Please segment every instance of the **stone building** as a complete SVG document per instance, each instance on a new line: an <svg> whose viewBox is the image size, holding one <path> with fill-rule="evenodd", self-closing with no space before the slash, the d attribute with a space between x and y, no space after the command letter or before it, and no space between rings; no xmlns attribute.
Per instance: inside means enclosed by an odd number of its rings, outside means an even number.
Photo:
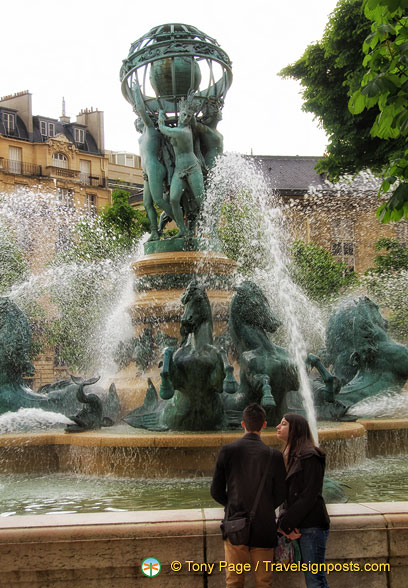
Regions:
<svg viewBox="0 0 408 588"><path fill-rule="evenodd" d="M108 186L108 160L104 148L104 127L103 112L91 109L82 110L73 122L65 114L64 102L61 117L57 119L47 116L32 116L32 95L26 91L0 98L0 193L14 193L51 194L67 213L85 209L92 213L99 210L111 201L111 191ZM69 230L62 222L55 226L51 221L50 229L40 230L24 236L26 250L32 271L40 273L56 250L63 248ZM54 381L65 374L65 368L59 365L53 348L38 357L36 363L36 378L32 383L34 387ZM28 203L23 197L22 202ZM48 304L46 298L43 303Z"/></svg>
<svg viewBox="0 0 408 588"><path fill-rule="evenodd" d="M138 205L142 203L143 197L143 180L140 155L123 151L114 151L106 150L106 154L108 158L108 185L110 189L122 189L128 191L130 195L129 201L133 205Z"/></svg>
<svg viewBox="0 0 408 588"><path fill-rule="evenodd" d="M319 158L310 156L253 156L263 173L267 183L284 203L291 220L290 224L295 238L301 239L308 243L313 241L331 252L338 260L342 260L352 269L361 274L368 268L372 267L374 258L378 253L373 246L380 237L395 237L404 243L408 243L408 223L404 222L382 224L376 217L376 211L381 202L378 197L377 180L368 174L362 174L349 183L343 181L335 185L326 182L324 176L317 173L314 168Z"/></svg>
<svg viewBox="0 0 408 588"><path fill-rule="evenodd" d="M11 192L18 188L34 188L46 192L55 193L58 200L68 206L84 207L90 210L98 210L110 201L110 191L107 184L107 170L108 160L104 152L104 131L103 112L91 109L82 110L73 123L65 114L63 104L63 112L59 119L32 114L32 95L27 91L0 98L0 192Z"/></svg>

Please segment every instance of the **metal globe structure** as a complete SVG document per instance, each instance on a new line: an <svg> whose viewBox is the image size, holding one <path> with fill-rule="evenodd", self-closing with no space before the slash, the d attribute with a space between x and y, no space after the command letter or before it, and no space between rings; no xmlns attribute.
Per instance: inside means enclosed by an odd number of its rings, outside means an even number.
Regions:
<svg viewBox="0 0 408 588"><path fill-rule="evenodd" d="M215 101L222 105L232 81L231 61L226 53L215 40L193 26L177 23L171 23L155 27L131 45L128 57L123 62L120 72L123 96L135 108L135 90L139 90L147 112L156 120L159 109L166 113L167 124L175 124L178 118L179 100L193 92L197 111L199 113L210 100Z"/></svg>

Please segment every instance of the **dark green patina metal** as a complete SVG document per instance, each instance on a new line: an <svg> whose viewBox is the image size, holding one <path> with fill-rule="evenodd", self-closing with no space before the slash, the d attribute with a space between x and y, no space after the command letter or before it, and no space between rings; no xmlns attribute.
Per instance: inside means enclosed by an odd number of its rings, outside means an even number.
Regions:
<svg viewBox="0 0 408 588"><path fill-rule="evenodd" d="M125 98L131 105L135 107L134 94L135 84L142 88L142 93L145 97L145 102L150 114L155 115L160 109L170 113L177 113L177 102L181 97L186 96L188 92L177 93L177 87L172 85L171 93L164 96L148 96L144 90L148 76L145 69L153 63L167 61L170 67L172 80L176 80L177 63L175 59L185 58L192 64L190 76L192 80L191 89L193 89L196 81L196 63L205 62L212 71L214 62L220 65L221 74L218 80L214 79L210 86L195 94L195 98L204 104L211 96L219 100L224 100L232 81L231 61L227 54L216 41L195 27L180 23L169 23L152 28L149 32L131 44L128 56L123 62L120 72L120 78L122 85L122 92Z"/></svg>
<svg viewBox="0 0 408 588"><path fill-rule="evenodd" d="M70 418L75 424L68 424L65 432L74 433L90 430L100 429L102 426L106 427L111 426L115 423L111 418L104 416L104 403L99 395L93 392L85 393L84 387L94 385L100 379L99 376L91 379L85 380L79 377L71 376L72 381L78 386L76 397L83 406L80 412ZM119 415L120 408L119 401L114 383L109 390L107 401L111 408L116 404L115 413Z"/></svg>
<svg viewBox="0 0 408 588"><path fill-rule="evenodd" d="M384 394L399 394L408 378L408 347L392 340L387 333L387 322L382 316L376 304L365 295L356 299L348 298L342 301L332 312L326 330L326 348L322 353L322 358L309 353L307 364L319 372L320 378L313 380L313 391L316 411L318 419L348 421L357 419L353 414L353 406L361 401ZM291 393L287 400L289 410L302 410L302 400L298 394Z"/></svg>
<svg viewBox="0 0 408 588"><path fill-rule="evenodd" d="M10 411L14 412L22 408L38 408L49 411L62 413L68 417L80 409L82 404L77 399L78 385L70 380L62 380L54 384L41 387L37 393L32 391L24 382L24 377L33 376L34 368L29 360L31 345L31 332L25 315L13 301L3 296L0 300L0 414ZM103 404L103 417L107 417L114 422L118 421L120 405L114 385L107 394L102 388L94 387L91 391L100 397Z"/></svg>
<svg viewBox="0 0 408 588"><path fill-rule="evenodd" d="M213 345L213 331L211 307L205 291L196 281L191 281L182 299L185 310L181 320L180 336L181 340L178 345L166 348L163 354L161 377L160 399L150 381L143 405L126 416L125 421L135 427L153 430L169 429L182 431L187 430L195 431L221 429L228 425L222 397L226 394L233 394L237 387L232 374L233 370L225 354Z"/></svg>
<svg viewBox="0 0 408 588"><path fill-rule="evenodd" d="M377 305L368 296L362 296L356 299L350 298L343 301L334 310L329 320L326 331L326 352L323 357L324 363L332 366L333 374L340 384L338 392L334 397L335 403L352 413L352 406L359 401L385 393L399 393L408 378L408 347L392 340L387 333L388 323L382 316ZM330 392L322 395L321 400L331 401ZM321 379L325 381L327 377L323 370Z"/></svg>
<svg viewBox="0 0 408 588"><path fill-rule="evenodd" d="M231 62L228 56L214 39L192 26L179 23L171 23L156 27L132 44L128 57L124 60L120 73L123 94L138 116L135 124L140 136L139 141L144 179L144 203L151 227L151 235L145 247L145 253L193 250L199 249L200 245L194 237L200 212L203 206L207 173L214 166L216 159L223 151L223 138L217 128L226 94L232 82ZM175 237L160 241L165 223L172 219L177 225L178 233ZM165 212L166 220L158 225L155 204ZM202 88L202 70L207 69L208 84Z"/></svg>
<svg viewBox="0 0 408 588"><path fill-rule="evenodd" d="M229 331L232 343L239 357L240 367L240 384L236 394L224 400L233 422L235 413L238 420L244 408L251 402L257 402L264 406L268 416L268 422L272 425L277 424L287 410L286 396L289 391L297 390L299 385L296 367L287 350L272 343L268 337L268 333L274 333L281 324L279 319L274 315L266 298L261 289L254 283L250 281L244 281L237 288L230 307L229 324Z"/></svg>

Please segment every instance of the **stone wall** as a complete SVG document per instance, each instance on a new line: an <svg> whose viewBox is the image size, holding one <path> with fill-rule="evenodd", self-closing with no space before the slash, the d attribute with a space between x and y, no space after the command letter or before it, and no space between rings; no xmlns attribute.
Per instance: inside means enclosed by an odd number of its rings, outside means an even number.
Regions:
<svg viewBox="0 0 408 588"><path fill-rule="evenodd" d="M61 588L73 584L78 588L97 588L155 586L162 588L220 588L225 586L224 572L219 569L224 556L219 524L223 511L219 509L191 510L32 516L18 516L0 519L0 588ZM327 564L358 564L362 570L366 564L389 564L389 570L377 572L333 572L328 576L331 588L362 586L366 588L405 588L408 569L408 502L329 505L332 524L327 551ZM288 588L300 588L304 586L303 575L298 572L278 572L276 585ZM161 561L161 572L156 578L148 578L141 573L141 562L150 555ZM188 561L200 564L201 570L196 572L188 570ZM175 561L180 562L182 567L178 572L172 571L171 563ZM208 564L215 564L210 574ZM252 579L245 585L253 588Z"/></svg>

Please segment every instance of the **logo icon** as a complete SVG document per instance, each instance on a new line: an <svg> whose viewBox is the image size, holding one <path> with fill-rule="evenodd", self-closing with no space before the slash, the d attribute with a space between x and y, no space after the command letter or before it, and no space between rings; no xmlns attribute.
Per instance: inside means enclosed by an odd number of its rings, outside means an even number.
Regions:
<svg viewBox="0 0 408 588"><path fill-rule="evenodd" d="M151 577L155 576L159 574L161 570L161 566L160 561L153 557L149 557L144 559L141 565L141 569L143 574L146 576Z"/></svg>

